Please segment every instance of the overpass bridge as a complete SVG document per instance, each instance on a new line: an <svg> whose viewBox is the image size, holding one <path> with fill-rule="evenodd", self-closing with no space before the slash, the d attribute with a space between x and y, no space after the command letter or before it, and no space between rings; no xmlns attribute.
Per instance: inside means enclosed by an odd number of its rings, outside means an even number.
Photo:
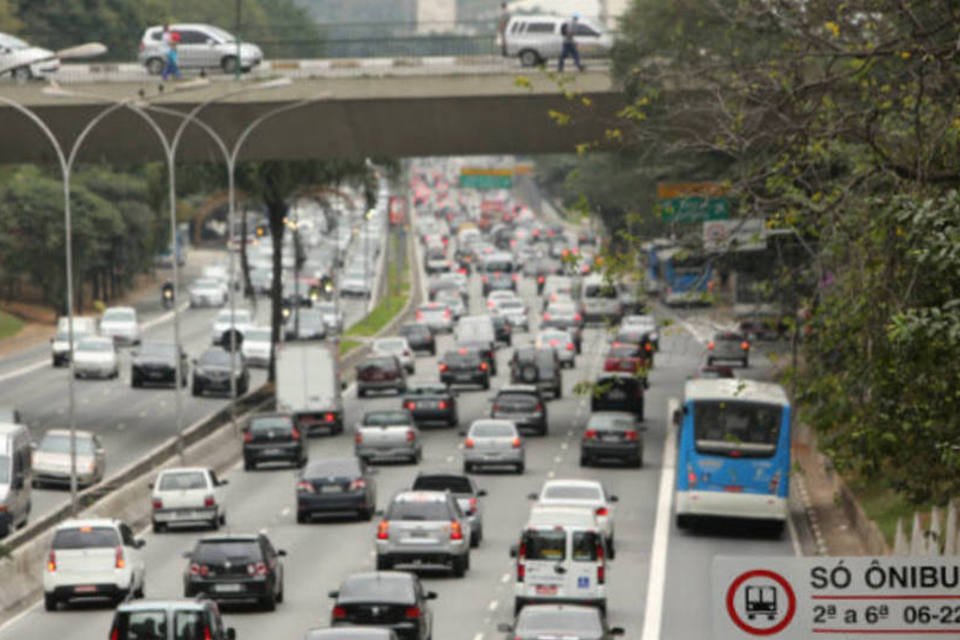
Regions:
<svg viewBox="0 0 960 640"><path fill-rule="evenodd" d="M625 102L602 62L583 73L565 75L561 82L550 72L491 61L449 58L440 60L402 59L356 63L337 61L312 66L306 61L276 63L240 81L217 75L191 90L172 91L170 84L161 92L158 80L142 73L111 66L75 68L63 86L74 95L53 96L40 84L0 84L0 95L34 110L51 128L63 145L70 145L84 125L111 102L131 99L184 112L211 99L199 116L230 144L253 119L281 106L312 101L264 122L246 142L241 160L294 159L379 156L402 157L460 155L570 153L578 143L604 140L603 134ZM162 158L157 139L137 115L125 109L108 116L88 138L80 155L80 161L144 162ZM54 162L53 151L34 125L12 108L0 106L0 126L5 141L0 147L0 163ZM187 161L220 161L220 154L197 127L183 141L178 158ZM290 77L290 84L266 90L252 90L259 81L280 76ZM155 119L170 133L179 123L179 118L153 113ZM563 127L556 122L556 112L571 116Z"/></svg>

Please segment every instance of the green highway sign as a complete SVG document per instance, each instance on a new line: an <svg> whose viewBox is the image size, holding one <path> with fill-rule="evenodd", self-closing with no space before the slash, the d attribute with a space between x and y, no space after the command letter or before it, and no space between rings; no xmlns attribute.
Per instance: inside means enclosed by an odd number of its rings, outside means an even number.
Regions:
<svg viewBox="0 0 960 640"><path fill-rule="evenodd" d="M488 173L461 173L459 180L459 188L486 189L512 189L513 185L513 179L511 175Z"/></svg>
<svg viewBox="0 0 960 640"><path fill-rule="evenodd" d="M661 217L664 222L693 223L717 220L725 220L730 218L730 207L729 202L726 198L720 197L685 196L662 199L659 203Z"/></svg>

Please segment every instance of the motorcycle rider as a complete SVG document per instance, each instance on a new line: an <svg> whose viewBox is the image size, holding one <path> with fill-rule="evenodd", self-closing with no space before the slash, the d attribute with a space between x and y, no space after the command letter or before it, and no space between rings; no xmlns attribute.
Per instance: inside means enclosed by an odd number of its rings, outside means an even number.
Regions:
<svg viewBox="0 0 960 640"><path fill-rule="evenodd" d="M171 308L174 302L174 285L172 281L166 279L161 286L161 291L163 306L168 309Z"/></svg>

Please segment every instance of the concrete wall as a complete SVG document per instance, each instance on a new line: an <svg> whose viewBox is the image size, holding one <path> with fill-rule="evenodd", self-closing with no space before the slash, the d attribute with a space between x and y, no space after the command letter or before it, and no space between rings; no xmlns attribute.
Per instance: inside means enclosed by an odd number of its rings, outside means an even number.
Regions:
<svg viewBox="0 0 960 640"><path fill-rule="evenodd" d="M449 32L457 18L457 7L456 0L418 0L417 9L417 31L422 34L439 33Z"/></svg>

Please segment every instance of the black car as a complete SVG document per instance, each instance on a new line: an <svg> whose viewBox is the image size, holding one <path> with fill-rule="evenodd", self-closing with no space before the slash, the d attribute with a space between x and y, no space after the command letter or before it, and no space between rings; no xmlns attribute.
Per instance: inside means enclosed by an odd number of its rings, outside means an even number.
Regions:
<svg viewBox="0 0 960 640"><path fill-rule="evenodd" d="M491 376L496 376L498 371L496 355L496 343L487 341L466 339L456 342L456 349L465 349L479 352L482 358L486 361L490 371Z"/></svg>
<svg viewBox="0 0 960 640"><path fill-rule="evenodd" d="M430 328L425 324L403 324L398 331L398 335L405 338L413 351L425 351L432 355L436 355L436 340Z"/></svg>
<svg viewBox="0 0 960 640"><path fill-rule="evenodd" d="M491 373L488 361L479 350L463 347L456 350L446 352L441 358L439 364L439 376L442 383L447 386L460 385L478 385L485 390L490 388Z"/></svg>
<svg viewBox="0 0 960 640"><path fill-rule="evenodd" d="M393 630L373 627L341 627L339 628L321 628L309 630L303 640L398 640L398 637Z"/></svg>
<svg viewBox="0 0 960 640"><path fill-rule="evenodd" d="M177 349L173 344L153 342L145 342L138 348L133 350L131 354L131 386L135 388L150 384L167 384L175 386ZM180 358L181 386L186 386L189 378L189 367L186 353L181 349L179 353Z"/></svg>
<svg viewBox="0 0 960 640"><path fill-rule="evenodd" d="M403 408L409 410L417 425L425 423L441 423L455 427L458 423L458 411L456 397L446 384L428 383L420 383L409 386L403 398Z"/></svg>
<svg viewBox="0 0 960 640"><path fill-rule="evenodd" d="M629 373L605 372L600 375L594 383L591 395L591 412L606 411L622 411L634 414L639 421L644 421L644 391L645 387L643 379Z"/></svg>
<svg viewBox="0 0 960 640"><path fill-rule="evenodd" d="M509 347L512 346L512 327L504 316L492 315L490 316L494 329L494 333L496 341L504 344Z"/></svg>
<svg viewBox="0 0 960 640"><path fill-rule="evenodd" d="M400 394L404 393L407 388L406 373L397 356L369 356L358 364L356 370L357 396L363 398L369 391L376 391L393 390Z"/></svg>
<svg viewBox="0 0 960 640"><path fill-rule="evenodd" d="M304 435L296 425L292 416L285 414L261 414L252 417L243 430L243 448L244 470L252 470L261 463L286 462L299 466L306 465L308 455Z"/></svg>
<svg viewBox="0 0 960 640"><path fill-rule="evenodd" d="M502 388L493 398L490 416L492 418L509 420L515 423L518 430L535 431L538 435L545 436L548 432L548 418L546 406L539 389L532 385L509 385Z"/></svg>
<svg viewBox="0 0 960 640"><path fill-rule="evenodd" d="M319 309L305 308L300 308L299 312L295 309L286 319L284 330L286 340L321 340L325 338L327 328L323 313Z"/></svg>
<svg viewBox="0 0 960 640"><path fill-rule="evenodd" d="M640 468L643 463L643 441L642 432L646 428L638 424L634 414L623 412L604 411L591 413L581 439L580 458L580 466L586 467L602 460L613 460Z"/></svg>
<svg viewBox="0 0 960 640"><path fill-rule="evenodd" d="M284 591L283 587L284 569L279 557L287 555L285 551L275 549L264 533L254 535L220 535L204 537L197 542L192 551L185 554L189 562L184 578L184 597L191 598L201 594L213 600L234 602L253 601L268 611L273 611L278 603L283 601Z"/></svg>
<svg viewBox="0 0 960 640"><path fill-rule="evenodd" d="M521 384L534 385L542 391L549 392L556 398L562 398L562 383L561 364L555 350L551 348L523 348L515 350L510 362L510 380L512 384Z"/></svg>
<svg viewBox="0 0 960 640"><path fill-rule="evenodd" d="M393 571L354 573L342 583L339 590L328 593L335 602L331 615L331 626L372 626L392 629L402 640L427 640L433 637L433 614L427 601L437 598L434 592L424 590L418 577L412 573Z"/></svg>
<svg viewBox="0 0 960 640"><path fill-rule="evenodd" d="M231 355L229 351L218 347L214 347L206 350L194 363L192 391L192 395L199 396L208 391L218 391L230 395L231 385L230 381ZM233 359L233 363L236 380L236 390L238 395L245 395L249 388L249 371L244 357L238 351Z"/></svg>
<svg viewBox="0 0 960 640"><path fill-rule="evenodd" d="M482 276L482 293L485 298L492 291L506 290L517 291L517 274L508 272L488 272Z"/></svg>
<svg viewBox="0 0 960 640"><path fill-rule="evenodd" d="M376 508L376 486L365 464L354 456L342 458L328 458L314 461L304 468L296 486L297 508L297 523L307 522L316 514L355 512L361 520L370 521Z"/></svg>
<svg viewBox="0 0 960 640"><path fill-rule="evenodd" d="M498 631L506 633L505 639L514 640L539 640L547 638L571 637L580 640L610 640L614 637L624 635L624 629L617 627L609 627L603 614L598 607L570 604L538 604L524 607L518 615L513 626L502 622L498 627Z"/></svg>

